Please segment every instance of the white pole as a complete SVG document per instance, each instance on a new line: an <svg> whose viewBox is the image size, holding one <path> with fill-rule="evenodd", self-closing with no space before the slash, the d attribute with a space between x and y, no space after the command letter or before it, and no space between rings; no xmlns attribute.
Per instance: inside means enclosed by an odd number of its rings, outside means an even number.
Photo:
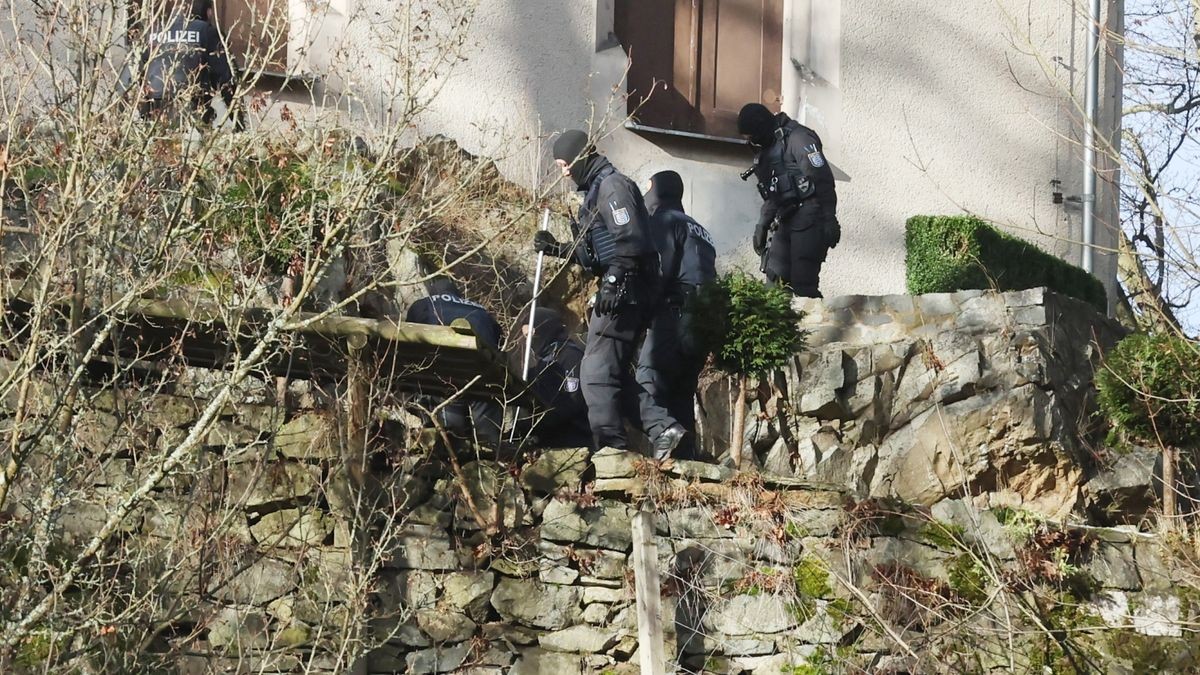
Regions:
<svg viewBox="0 0 1200 675"><path fill-rule="evenodd" d="M1093 270L1096 191L1096 135L1099 89L1101 0L1091 0L1089 14L1089 29L1087 41L1088 60L1087 65L1085 96L1084 173L1082 230L1083 245L1081 267L1090 274Z"/></svg>
<svg viewBox="0 0 1200 675"><path fill-rule="evenodd" d="M545 253L539 250L537 257L532 297L530 305L528 327L523 361L522 380L528 383L531 356L535 325L535 315L540 288ZM540 230L544 231L548 229L550 212L549 208L545 208L543 214ZM516 410L516 417L510 430L510 444L515 438L516 430L520 412L519 405Z"/></svg>
<svg viewBox="0 0 1200 675"><path fill-rule="evenodd" d="M528 380L535 323L535 314L540 287L545 253L539 250L537 258L533 291L531 302L527 336L522 375L523 379ZM543 213L543 217L540 230L545 232L548 228L550 211L547 207Z"/></svg>

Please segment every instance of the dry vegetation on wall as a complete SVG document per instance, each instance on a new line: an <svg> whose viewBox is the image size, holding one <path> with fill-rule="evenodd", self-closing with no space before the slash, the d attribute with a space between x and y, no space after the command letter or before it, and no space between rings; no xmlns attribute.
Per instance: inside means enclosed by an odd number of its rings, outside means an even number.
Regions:
<svg viewBox="0 0 1200 675"><path fill-rule="evenodd" d="M232 668L339 672L391 635L370 633L369 620L409 609L371 605L378 571L413 532L405 529L428 454L409 443L412 425L382 377L360 372L361 389L335 383L279 389L263 367L285 354L301 311L395 317L428 272L447 267L502 317L512 316L529 294L521 264L500 251L527 242L541 204L558 188L533 193L502 182L490 162L468 159L449 141L416 143L410 131L438 91L431 70L446 72L461 58L474 2L409 3L375 22L394 36L395 80L385 101L358 92L326 92L328 110L350 109L353 114L306 117L304 104L285 106L254 92L269 52L252 57L238 90L251 118L250 132L234 134L223 109L215 129L196 129L189 118L139 119L117 84L117 74L140 57L126 51L124 3L61 2L48 5L4 3L0 29L0 238L0 296L6 307L0 327L0 672L150 672L176 669L197 653L216 653ZM265 307L268 320L232 353L223 372L185 368L170 347L117 360L113 348L138 344L121 319L140 299L164 297L199 303L227 325L236 326L246 310ZM412 12L450 28L431 39L417 31ZM437 264L424 272L408 264L415 249ZM294 409L315 402L327 403L322 411ZM502 285L484 285L486 267ZM144 3L144 12L164 12L162 4Z"/></svg>

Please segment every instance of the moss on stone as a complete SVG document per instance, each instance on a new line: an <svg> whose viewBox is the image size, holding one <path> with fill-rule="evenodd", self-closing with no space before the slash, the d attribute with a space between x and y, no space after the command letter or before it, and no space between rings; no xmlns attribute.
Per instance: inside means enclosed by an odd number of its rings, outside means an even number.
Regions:
<svg viewBox="0 0 1200 675"><path fill-rule="evenodd" d="M50 656L53 646L53 641L50 636L45 633L32 633L20 643L16 650L15 661L17 666L33 668L46 661Z"/></svg>
<svg viewBox="0 0 1200 675"><path fill-rule="evenodd" d="M965 529L959 525L941 522L935 520L925 524L918 530L917 536L920 541L940 549L949 550L958 550L963 548L965 544Z"/></svg>
<svg viewBox="0 0 1200 675"><path fill-rule="evenodd" d="M300 625L293 625L284 629L277 634L276 640L279 645L290 647L296 647L307 643L310 638L310 632L307 627Z"/></svg>
<svg viewBox="0 0 1200 675"><path fill-rule="evenodd" d="M805 556L792 569L792 575L796 593L796 600L789 606L793 614L800 622L806 622L816 616L819 608L817 600L828 596L833 592L829 582L829 574L822 562L813 557Z"/></svg>
<svg viewBox="0 0 1200 675"><path fill-rule="evenodd" d="M972 554L963 553L951 559L947 565L948 579L948 586L958 597L972 605L979 605L985 602L988 596L988 576L987 571Z"/></svg>
<svg viewBox="0 0 1200 675"><path fill-rule="evenodd" d="M826 597L832 593L832 589L829 583L829 574L823 563L816 558L805 556L793 568L793 578L795 582L797 593L814 598L821 598Z"/></svg>

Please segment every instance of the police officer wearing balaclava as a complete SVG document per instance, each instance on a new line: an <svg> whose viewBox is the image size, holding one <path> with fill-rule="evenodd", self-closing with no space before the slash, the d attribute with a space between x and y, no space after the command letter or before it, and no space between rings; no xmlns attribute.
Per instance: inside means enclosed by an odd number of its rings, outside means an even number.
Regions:
<svg viewBox="0 0 1200 675"><path fill-rule="evenodd" d="M554 309L538 306L534 313L532 339L528 333L530 323L527 310L519 319L523 339L514 340L510 353L510 362L518 373L523 369L527 338L531 347L527 382L543 408L533 420L532 435L540 445L547 447L578 447L591 443L590 427L587 421L587 406L581 391L580 374L584 345L569 332L560 313Z"/></svg>
<svg viewBox="0 0 1200 675"><path fill-rule="evenodd" d="M695 430L694 397L707 354L698 346L694 333L694 318L689 311L689 300L698 288L716 278L715 247L707 230L685 213L683 205L684 186L681 176L672 170L654 174L645 199L651 218L651 230L660 258L663 292L639 355L637 380L642 389L640 411L644 430L653 440L656 459L664 459L671 455L683 459L695 459Z"/></svg>
<svg viewBox="0 0 1200 675"><path fill-rule="evenodd" d="M220 92L227 106L232 109L234 98L233 73L219 34L214 25L212 0L185 0L186 11L180 11L170 17L165 27L157 27L146 34L147 43L143 57L145 64L144 94L138 110L144 115L157 111L174 102L187 105L206 122L212 122L211 100L214 92ZM235 118L235 124L241 126L241 118ZM185 100L176 100L185 95Z"/></svg>
<svg viewBox="0 0 1200 675"><path fill-rule="evenodd" d="M565 131L553 144L553 155L564 176L569 176L585 196L578 215L579 245L559 243L546 231L535 236L535 249L560 257L572 257L600 279L591 316L580 378L595 446L628 449L623 417L635 417L638 387L632 372L637 343L647 326L658 294L658 259L649 231L649 218L641 193L634 182L617 171L607 159L598 153L582 130Z"/></svg>
<svg viewBox="0 0 1200 675"><path fill-rule="evenodd" d="M452 280L442 276L435 276L425 284L429 295L412 303L404 320L411 323L448 326L458 318L467 321L478 340L497 349L501 338L501 327L483 305L465 298ZM492 448L498 448L501 434L502 410L495 401L481 399L468 402L457 400L441 408L439 422L450 435L463 439L473 439L480 444Z"/></svg>
<svg viewBox="0 0 1200 675"><path fill-rule="evenodd" d="M822 142L815 131L791 119L784 113L772 114L763 104L751 103L743 107L738 118L738 131L758 149L752 168L764 201L753 239L755 251L764 259L763 269L771 283L782 283L798 296L820 298L819 275L828 250L836 246L841 237L837 217L837 199L833 173L824 154Z"/></svg>

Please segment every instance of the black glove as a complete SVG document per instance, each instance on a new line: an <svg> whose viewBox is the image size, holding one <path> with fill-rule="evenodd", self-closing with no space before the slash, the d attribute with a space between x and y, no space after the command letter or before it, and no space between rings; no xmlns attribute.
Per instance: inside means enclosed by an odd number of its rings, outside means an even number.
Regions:
<svg viewBox="0 0 1200 675"><path fill-rule="evenodd" d="M596 313L600 315L609 315L616 314L624 302L626 272L622 269L611 267L603 275L596 299L595 308Z"/></svg>
<svg viewBox="0 0 1200 675"><path fill-rule="evenodd" d="M822 229L826 245L831 249L836 248L841 238L841 231L840 224L835 216L830 216L822 221Z"/></svg>
<svg viewBox="0 0 1200 675"><path fill-rule="evenodd" d="M545 230L540 230L535 233L533 241L533 247L535 251L542 252L553 257L564 258L568 257L570 253L570 246L565 243L558 242L554 236L549 232Z"/></svg>
<svg viewBox="0 0 1200 675"><path fill-rule="evenodd" d="M766 248L769 229L767 223L760 222L756 226L753 239L753 245L755 253L760 256L763 254Z"/></svg>

